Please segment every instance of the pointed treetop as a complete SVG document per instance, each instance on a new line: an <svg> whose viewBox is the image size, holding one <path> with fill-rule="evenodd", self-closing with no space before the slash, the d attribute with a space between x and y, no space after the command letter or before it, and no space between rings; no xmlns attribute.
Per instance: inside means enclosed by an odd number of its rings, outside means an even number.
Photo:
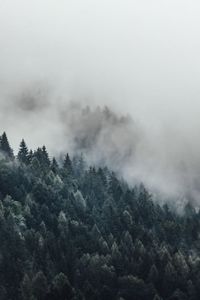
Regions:
<svg viewBox="0 0 200 300"><path fill-rule="evenodd" d="M51 163L51 169L54 173L58 173L57 172L59 168L58 164L54 156Z"/></svg>
<svg viewBox="0 0 200 300"><path fill-rule="evenodd" d="M9 158L13 159L14 157L13 150L10 146L9 142L7 138L7 136L5 132L4 131L0 139L0 151L4 152L2 153L4 154Z"/></svg>
<svg viewBox="0 0 200 300"><path fill-rule="evenodd" d="M19 161L23 163L28 164L29 162L29 152L25 142L23 138L22 140L19 147L19 151L17 156Z"/></svg>
<svg viewBox="0 0 200 300"><path fill-rule="evenodd" d="M36 157L41 165L41 166L45 167L45 168L50 166L50 161L48 153L45 146L44 145L41 149L40 147L35 151L34 152L33 156Z"/></svg>
<svg viewBox="0 0 200 300"><path fill-rule="evenodd" d="M65 170L66 168L67 172L72 173L72 163L68 153L67 154L65 157L63 166Z"/></svg>

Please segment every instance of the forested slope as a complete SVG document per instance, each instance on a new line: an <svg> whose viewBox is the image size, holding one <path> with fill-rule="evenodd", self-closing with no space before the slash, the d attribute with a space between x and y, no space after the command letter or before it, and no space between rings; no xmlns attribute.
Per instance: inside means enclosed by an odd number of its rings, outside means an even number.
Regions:
<svg viewBox="0 0 200 300"><path fill-rule="evenodd" d="M29 151L23 139L18 154L15 158L5 133L1 136L0 179L0 300L42 300L99 299L105 300L117 299L132 300L187 299L194 300L200 299L200 213L196 211L188 204L183 215L178 215L165 205L161 207L152 200L150 195L143 185L131 188L126 183L105 167L87 167L82 156L71 157L67 154L62 162L57 162L55 158L50 159L45 146L34 151Z"/></svg>

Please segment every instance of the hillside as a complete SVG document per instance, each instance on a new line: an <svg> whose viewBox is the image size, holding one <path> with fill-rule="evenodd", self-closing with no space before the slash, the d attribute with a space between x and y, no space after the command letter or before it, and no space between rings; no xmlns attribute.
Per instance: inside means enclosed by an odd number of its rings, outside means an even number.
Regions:
<svg viewBox="0 0 200 300"><path fill-rule="evenodd" d="M5 134L1 135L0 180L0 300L7 300L83 300L136 300L183 299L196 300L200 298L200 212L194 210L190 204L186 205L184 213L180 215L175 212L166 204L162 207L154 201L143 185L130 187L111 170L105 167L87 166L82 155L73 157L67 154L62 161L58 161L54 158L50 159L45 146L34 151L29 151L23 139L18 153L15 157Z"/></svg>

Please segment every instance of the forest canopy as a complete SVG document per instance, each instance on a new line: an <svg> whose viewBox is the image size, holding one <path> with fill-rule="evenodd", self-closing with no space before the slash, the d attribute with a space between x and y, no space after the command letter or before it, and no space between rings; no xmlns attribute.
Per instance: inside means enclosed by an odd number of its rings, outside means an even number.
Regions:
<svg viewBox="0 0 200 300"><path fill-rule="evenodd" d="M24 140L21 141L17 155L15 156L8 140L5 131L0 138L0 277L0 300L79 300L136 300L183 299L196 300L200 298L200 212L195 210L188 202L182 215L176 213L166 204L162 206L153 201L152 197L143 184L131 187L105 166L88 166L84 159L84 154L72 157L67 152L63 159L51 158L45 146L40 147L33 151L29 149Z"/></svg>

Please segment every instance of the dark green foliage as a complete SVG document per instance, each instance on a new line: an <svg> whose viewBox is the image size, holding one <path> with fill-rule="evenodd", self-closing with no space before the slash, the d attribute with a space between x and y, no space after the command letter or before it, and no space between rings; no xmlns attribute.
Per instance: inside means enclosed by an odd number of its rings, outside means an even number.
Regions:
<svg viewBox="0 0 200 300"><path fill-rule="evenodd" d="M87 167L82 155L70 159L68 154L64 160L64 164L60 166L54 157L50 162L49 156L45 147L39 148L33 152L29 152L23 140L16 160L13 155L8 143L6 148L6 135L4 134L3 142L4 148L0 161L0 299L5 300L127 300L162 300L179 299L200 300L200 213L188 204L183 215L179 215L171 211L167 205L161 207L153 202L150 195L143 185L131 189L112 172L105 168Z"/></svg>
<svg viewBox="0 0 200 300"><path fill-rule="evenodd" d="M58 173L59 169L58 163L57 162L54 156L51 163L51 169L56 175Z"/></svg>
<svg viewBox="0 0 200 300"><path fill-rule="evenodd" d="M46 277L42 271L39 271L34 277L32 281L32 288L33 294L38 300L42 300L46 298L47 290L47 281Z"/></svg>
<svg viewBox="0 0 200 300"><path fill-rule="evenodd" d="M6 157L10 159L13 159L14 157L12 148L11 148L8 140L7 137L6 133L4 132L0 138L0 150L5 156Z"/></svg>
<svg viewBox="0 0 200 300"><path fill-rule="evenodd" d="M25 142L23 138L20 144L19 151L17 156L19 161L23 163L28 164L30 160L29 159L29 152Z"/></svg>
<svg viewBox="0 0 200 300"><path fill-rule="evenodd" d="M32 157L37 159L40 165L40 168L45 172L48 167L49 169L50 163L49 155L48 154L45 146L41 147L43 148L39 148L33 153Z"/></svg>
<svg viewBox="0 0 200 300"><path fill-rule="evenodd" d="M65 157L63 165L64 173L70 175L72 175L73 171L72 162L70 158L68 152L67 155Z"/></svg>

